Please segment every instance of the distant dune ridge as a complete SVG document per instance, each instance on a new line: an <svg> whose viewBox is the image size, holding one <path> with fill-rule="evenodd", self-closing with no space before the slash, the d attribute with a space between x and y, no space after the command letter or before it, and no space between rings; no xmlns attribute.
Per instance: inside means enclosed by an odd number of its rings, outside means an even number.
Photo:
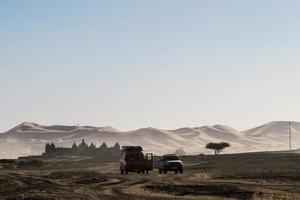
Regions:
<svg viewBox="0 0 300 200"><path fill-rule="evenodd" d="M258 127L244 131L238 131L231 127L224 125L219 125L195 127L185 127L173 130L166 130L154 128L143 128L136 130L124 132L116 129L110 126L101 127L85 126L69 126L59 125L45 126L30 122L25 122L15 127L4 133L0 133L0 158L14 158L27 155L40 154L44 151L44 147L47 142L54 142L57 146L66 147L70 147L74 141L78 143L83 139L89 143L92 142L98 146L104 142L111 146L117 142L123 145L142 145L146 151L153 152L157 154L171 153L180 148L189 154L212 153L204 148L205 144L209 142L229 142L232 146L224 151L227 153L232 153L256 151L279 151L288 149L288 121L273 121ZM293 143L292 144L293 149L299 148L300 140L300 122L292 122L291 126Z"/></svg>

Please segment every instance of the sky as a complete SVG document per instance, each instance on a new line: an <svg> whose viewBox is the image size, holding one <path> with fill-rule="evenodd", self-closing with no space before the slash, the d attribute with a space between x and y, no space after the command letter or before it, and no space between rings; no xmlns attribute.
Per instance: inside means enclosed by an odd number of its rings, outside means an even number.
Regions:
<svg viewBox="0 0 300 200"><path fill-rule="evenodd" d="M26 121L48 125L57 124L72 125L77 124L99 126L111 125L120 130L130 130L142 127L153 127L171 129L188 126L193 127L217 124L226 124L241 131L274 120L287 120L300 121L300 2L296 0L253 0L249 1L231 0L222 1L214 0L150 0L120 0L110 1L88 0L52 0L45 1L35 0L19 1L1 0L0 5L0 133Z"/></svg>

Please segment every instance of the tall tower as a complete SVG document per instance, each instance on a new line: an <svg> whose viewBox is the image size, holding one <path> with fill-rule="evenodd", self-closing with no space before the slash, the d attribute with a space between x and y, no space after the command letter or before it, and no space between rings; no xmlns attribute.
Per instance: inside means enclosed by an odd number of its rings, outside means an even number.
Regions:
<svg viewBox="0 0 300 200"><path fill-rule="evenodd" d="M291 142L291 121L289 121L289 151L291 152L292 151Z"/></svg>

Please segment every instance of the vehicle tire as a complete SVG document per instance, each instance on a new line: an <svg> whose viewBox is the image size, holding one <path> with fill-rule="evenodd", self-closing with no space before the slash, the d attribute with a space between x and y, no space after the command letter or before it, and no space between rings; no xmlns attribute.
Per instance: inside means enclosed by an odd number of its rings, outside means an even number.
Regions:
<svg viewBox="0 0 300 200"><path fill-rule="evenodd" d="M178 174L178 170L175 170L174 173L177 174Z"/></svg>
<svg viewBox="0 0 300 200"><path fill-rule="evenodd" d="M128 174L128 172L129 171L125 170L125 174Z"/></svg>
<svg viewBox="0 0 300 200"><path fill-rule="evenodd" d="M183 174L183 169L181 169L179 170L180 174Z"/></svg>
<svg viewBox="0 0 300 200"><path fill-rule="evenodd" d="M167 170L164 170L164 174L167 174Z"/></svg>
<svg viewBox="0 0 300 200"><path fill-rule="evenodd" d="M124 170L120 170L121 175L125 174L124 173Z"/></svg>
<svg viewBox="0 0 300 200"><path fill-rule="evenodd" d="M149 170L146 170L146 174L149 174Z"/></svg>
<svg viewBox="0 0 300 200"><path fill-rule="evenodd" d="M159 170L159 174L162 174L162 170L160 168Z"/></svg>
<svg viewBox="0 0 300 200"><path fill-rule="evenodd" d="M142 172L140 171L136 172L139 174Z"/></svg>

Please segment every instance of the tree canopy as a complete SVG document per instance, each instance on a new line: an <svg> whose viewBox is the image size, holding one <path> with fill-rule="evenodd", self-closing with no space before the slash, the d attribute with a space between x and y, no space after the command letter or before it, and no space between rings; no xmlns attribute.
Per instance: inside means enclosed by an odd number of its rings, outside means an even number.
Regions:
<svg viewBox="0 0 300 200"><path fill-rule="evenodd" d="M222 150L228 147L230 147L230 144L225 142L222 142L218 143L208 143L206 146L207 149L211 149L214 150L215 154L215 155L219 155Z"/></svg>

